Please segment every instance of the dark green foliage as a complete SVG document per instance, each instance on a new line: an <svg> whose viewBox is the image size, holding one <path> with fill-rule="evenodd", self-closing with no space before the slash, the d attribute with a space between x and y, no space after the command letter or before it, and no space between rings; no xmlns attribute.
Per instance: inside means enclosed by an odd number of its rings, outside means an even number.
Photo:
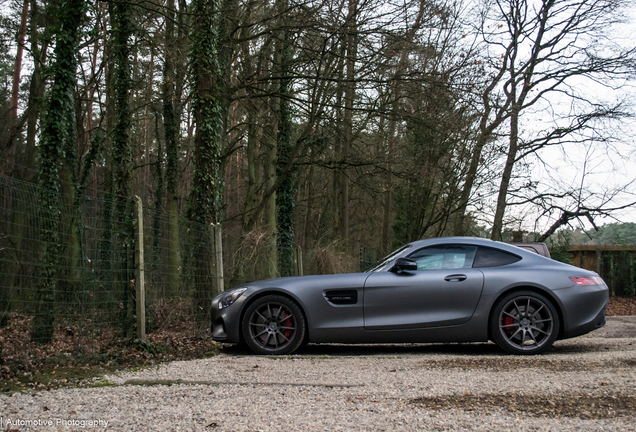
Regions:
<svg viewBox="0 0 636 432"><path fill-rule="evenodd" d="M60 3L55 11L58 21L56 32L55 62L52 67L53 85L47 99L47 113L43 123L39 155L40 161L39 182L42 187L40 191L39 204L42 211L41 226L41 237L44 243L44 248L41 255L41 272L37 295L37 307L32 338L36 343L47 343L51 341L53 332L55 295L59 268L58 263L60 249L59 238L60 199L60 173L63 161L75 142L74 128L75 124L73 94L76 84L77 50L80 34L79 30L84 14L85 2L81 0L68 0Z"/></svg>
<svg viewBox="0 0 636 432"><path fill-rule="evenodd" d="M591 230L587 232L590 237L599 244L608 245L631 245L636 244L636 223L614 223L604 225L599 228L599 231Z"/></svg>
<svg viewBox="0 0 636 432"><path fill-rule="evenodd" d="M627 223L613 223L600 226L596 229L583 230L579 228L575 229L565 229L561 231L567 231L571 237L572 244L577 245L636 245L636 223L629 222Z"/></svg>
<svg viewBox="0 0 636 432"><path fill-rule="evenodd" d="M561 230L556 233L550 237L549 247L551 258L558 261L568 264L571 264L571 260L568 252L571 247L572 237L570 232L566 230Z"/></svg>
<svg viewBox="0 0 636 432"><path fill-rule="evenodd" d="M621 250L615 251L604 251L601 256L601 274L610 288L610 295L625 296L634 296L636 293L636 255L635 251Z"/></svg>

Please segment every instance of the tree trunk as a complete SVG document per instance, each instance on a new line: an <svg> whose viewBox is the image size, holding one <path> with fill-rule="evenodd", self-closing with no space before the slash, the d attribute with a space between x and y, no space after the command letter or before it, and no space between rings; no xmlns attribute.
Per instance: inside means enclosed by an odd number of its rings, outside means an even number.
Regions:
<svg viewBox="0 0 636 432"><path fill-rule="evenodd" d="M17 40L17 51L14 64L12 88L10 119L10 127L13 133L16 126L18 108L19 92L21 73L21 68L24 46L29 6L29 0L25 0L23 4L23 8L21 16L21 23L19 29Z"/></svg>
<svg viewBox="0 0 636 432"><path fill-rule="evenodd" d="M390 223L393 197L392 176L392 168L395 155L396 141L396 132L398 116L402 91L402 76L407 66L408 56L410 52L410 48L416 33L421 27L426 3L424 0L420 0L418 15L413 25L406 34L395 73L393 87L393 100L391 113L389 123L387 139L388 143L386 185L383 213L381 250L384 255L390 253Z"/></svg>
<svg viewBox="0 0 636 432"><path fill-rule="evenodd" d="M348 0L348 10L346 32L347 49L346 56L346 80L344 100L345 104L344 117L344 126L342 152L343 160L348 160L351 149L351 145L353 138L353 107L355 95L355 65L357 57L357 48L358 40L357 38L358 0ZM340 205L341 221L341 237L347 247L349 247L349 233L350 229L349 222L350 205L349 200L349 189L350 185L349 174L349 168L343 168L344 174L341 179L341 201Z"/></svg>
<svg viewBox="0 0 636 432"><path fill-rule="evenodd" d="M277 177L281 176L292 157L293 145L291 141L291 131L292 125L289 99L291 92L289 75L292 61L292 55L289 41L290 37L288 30L283 30L278 38L276 50L280 77L279 81L277 119L278 130L277 139L277 154L276 173ZM276 193L277 241L278 265L280 276L292 276L294 272L293 265L294 243L294 225L296 198L296 170L294 169L282 181ZM279 0L279 12L283 17L288 5L287 0Z"/></svg>
<svg viewBox="0 0 636 432"><path fill-rule="evenodd" d="M84 12L84 2L80 0L71 0L63 4L58 12L59 21L57 30L56 58L56 62L53 68L54 83L48 98L47 114L43 124L40 148L40 165L39 180L41 184L39 202L42 210L41 217L41 239L45 245L40 258L40 283L37 288L36 295L37 306L33 326L32 340L39 344L50 343L53 337L55 314L55 298L59 268L59 226L61 209L60 204L60 170L64 156L63 151L69 142L75 144L75 137L69 135L68 125L74 123L73 93L76 85L77 49L79 38L79 28Z"/></svg>
<svg viewBox="0 0 636 432"><path fill-rule="evenodd" d="M132 112L129 99L132 88L132 79L130 61L130 40L133 31L132 10L128 2L121 0L109 4L110 8L112 27L112 53L114 69L114 77L113 81L115 117L112 134L112 168L113 176L114 224L117 234L117 245L115 249L117 260L117 278L116 285L121 291L120 302L124 305L121 309L121 336L125 338L133 335L134 313L134 305L133 288L129 281L135 278L131 273L132 251L132 209L130 193L132 162L132 149L130 143L130 130L132 122Z"/></svg>
<svg viewBox="0 0 636 432"><path fill-rule="evenodd" d="M191 202L190 219L199 224L193 235L201 237L195 239L195 312L197 321L202 325L209 321L209 304L216 290L213 272L214 265L210 239L204 233L208 232L210 224L219 224L221 217L223 181L221 171L221 135L223 131L223 120L224 116L219 91L220 84L217 78L222 75L219 65L217 23L215 19L218 13L216 0L195 0L193 4L195 24L192 36L193 48L191 52L193 95L193 107L196 127L195 140L195 156L193 182L190 198Z"/></svg>
<svg viewBox="0 0 636 432"><path fill-rule="evenodd" d="M164 154L159 129L159 114L155 112L155 126L154 130L156 138L156 160L153 165L155 174L156 184L154 194L154 210L152 226L153 249L152 258L152 264L153 276L157 275L156 271L162 266L161 257L162 258L160 241L162 237L161 226L162 215L166 213L163 207L163 197L165 192L164 185L164 179L162 166L162 162ZM161 277L153 278L152 282L154 289L149 293L151 297L159 297L165 295L165 281Z"/></svg>
<svg viewBox="0 0 636 432"><path fill-rule="evenodd" d="M331 201L333 205L330 206L331 212L331 218L332 236L339 235L341 231L342 223L340 216L341 197L341 187L343 174L337 170L333 170L332 177L332 192ZM336 92L336 122L338 125L343 124L343 99L345 91L345 58L347 45L346 38L340 45L338 56L338 63L336 68L338 75L338 86ZM344 161L342 148L343 144L341 139L336 138L334 143L333 156L335 161Z"/></svg>
<svg viewBox="0 0 636 432"><path fill-rule="evenodd" d="M19 132L18 115L19 91L21 76L21 69L29 7L29 0L24 0L17 40L17 50L14 64L12 88L11 103L9 122L9 135L6 149L3 149L4 157L2 162L4 170L0 170L0 174L4 174L11 176L14 168L16 151L17 137Z"/></svg>
<svg viewBox="0 0 636 432"><path fill-rule="evenodd" d="M247 137L246 154L247 164L246 168L247 186L245 194L242 218L241 234L242 238L255 227L258 216L257 207L258 209L257 188L258 180L257 161L258 145L262 129L262 124L261 120L264 114L261 105L251 99L253 95L254 90L244 89L246 99L250 102L246 108L247 125ZM250 53L250 28L246 27L241 30L240 37L246 40L241 46L241 50L244 61L243 68L246 77L254 77L258 72L263 70L263 64L267 62L268 54L267 43L262 47L258 55L257 65L254 65L253 58ZM263 84L261 81L257 86L258 92L263 91ZM251 14L252 10L248 8L247 15Z"/></svg>
<svg viewBox="0 0 636 432"><path fill-rule="evenodd" d="M454 235L459 236L466 235L466 231L464 226L466 213L472 191L479 167L482 153L485 145L489 137L485 133L480 133L474 146L471 154L471 158L460 197L458 208L456 212L454 227Z"/></svg>
<svg viewBox="0 0 636 432"><path fill-rule="evenodd" d="M144 129L143 127L144 135L143 141L144 149L144 185L151 185L151 175L150 150L152 141L151 136L151 120L150 107L152 102L153 92L153 79L152 81L154 70L154 50L151 50L147 74L148 86L147 84L144 112Z"/></svg>
<svg viewBox="0 0 636 432"><path fill-rule="evenodd" d="M163 114L166 156L167 203L168 217L168 229L167 235L168 239L167 284L167 289L171 296L177 295L179 287L179 251L178 198L177 188L178 172L178 157L177 153L178 141L177 133L179 126L175 113L174 101L175 97L174 87L175 83L175 62L176 58L174 33L175 7L174 0L168 0L165 10L166 14L165 23L165 54L163 74Z"/></svg>
<svg viewBox="0 0 636 432"><path fill-rule="evenodd" d="M278 277L277 246L276 217L276 192L274 191L266 198L265 217L265 226L269 244L268 269L268 277L273 278ZM275 171L276 159L276 147L272 144L267 150L265 162L265 185L268 190L272 189L276 181Z"/></svg>
<svg viewBox="0 0 636 432"><path fill-rule="evenodd" d="M27 118L27 130L25 155L22 164L26 166L31 166L36 157L37 148L36 145L36 137L42 106L41 102L44 98L45 88L45 80L42 75L42 70L47 61L48 47L48 42L44 42L42 47L39 46L39 35L37 26L31 25L30 32L31 50L34 61L33 70L29 90L29 94ZM31 22L37 22L40 18L37 0L31 0ZM44 20L49 20L48 16Z"/></svg>
<svg viewBox="0 0 636 432"><path fill-rule="evenodd" d="M503 219L506 207L506 198L517 154L518 146L518 128L519 110L518 106L513 106L510 118L510 130L509 147L507 157L502 176L497 199L497 204L491 234L491 240L501 241L502 237L503 223Z"/></svg>

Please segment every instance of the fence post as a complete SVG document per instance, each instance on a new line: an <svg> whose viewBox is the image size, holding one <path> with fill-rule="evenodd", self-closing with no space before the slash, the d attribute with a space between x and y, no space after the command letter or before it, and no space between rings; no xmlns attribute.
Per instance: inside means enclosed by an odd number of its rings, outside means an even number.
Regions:
<svg viewBox="0 0 636 432"><path fill-rule="evenodd" d="M303 263L302 250L300 246L297 246L295 250L295 255L296 273L295 271L296 276L303 276Z"/></svg>
<svg viewBox="0 0 636 432"><path fill-rule="evenodd" d="M223 263L222 240L222 235L221 224L212 224L213 234L214 250L215 258L214 262L215 268L215 276L216 280L217 294L223 293L224 289L224 267Z"/></svg>
<svg viewBox="0 0 636 432"><path fill-rule="evenodd" d="M144 269L145 265L144 260L144 248L143 225L143 206L141 198L135 195L137 221L136 228L135 262L136 266L136 275L135 279L136 293L136 306L137 328L137 337L141 342L146 342L145 320L145 280Z"/></svg>

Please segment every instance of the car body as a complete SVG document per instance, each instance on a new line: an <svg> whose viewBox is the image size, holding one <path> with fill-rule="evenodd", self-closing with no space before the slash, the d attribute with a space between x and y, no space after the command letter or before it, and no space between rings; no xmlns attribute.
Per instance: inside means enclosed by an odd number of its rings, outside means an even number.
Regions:
<svg viewBox="0 0 636 432"><path fill-rule="evenodd" d="M215 341L246 344L257 354L289 354L305 343L399 343L484 342L492 339L505 350L517 354L537 354L550 347L555 340L578 336L604 326L608 295L608 287L596 273L558 262L516 246L484 239L465 237L447 237L412 242L395 251L374 268L364 273L291 277L253 282L222 293L212 301L212 336Z"/></svg>

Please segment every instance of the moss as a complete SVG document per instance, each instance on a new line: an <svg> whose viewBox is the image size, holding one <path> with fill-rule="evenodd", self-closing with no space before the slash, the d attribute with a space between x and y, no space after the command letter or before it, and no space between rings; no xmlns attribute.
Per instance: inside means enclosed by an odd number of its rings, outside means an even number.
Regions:
<svg viewBox="0 0 636 432"><path fill-rule="evenodd" d="M1 393L7 393L11 394L16 392L34 390L48 390L66 387L102 387L114 385L114 383L102 377L113 372L102 367L78 366L73 367L63 366L64 367L48 366L35 373L27 372L23 372L13 379L5 381L0 381L0 387Z"/></svg>
<svg viewBox="0 0 636 432"><path fill-rule="evenodd" d="M88 386L91 388L114 387L118 386L118 384L112 381L110 381L106 379L102 379L93 382Z"/></svg>

